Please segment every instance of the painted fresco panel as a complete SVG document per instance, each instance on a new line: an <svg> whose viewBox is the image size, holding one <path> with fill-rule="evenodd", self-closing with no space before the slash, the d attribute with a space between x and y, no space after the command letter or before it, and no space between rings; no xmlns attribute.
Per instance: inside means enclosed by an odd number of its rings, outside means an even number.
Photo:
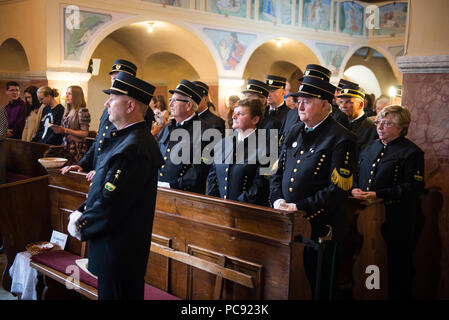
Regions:
<svg viewBox="0 0 449 320"><path fill-rule="evenodd" d="M385 5L379 8L379 29L374 30L375 35L401 34L405 33L406 24L407 16L407 3L397 3Z"/></svg>
<svg viewBox="0 0 449 320"><path fill-rule="evenodd" d="M248 46L256 39L256 35L247 33L235 32L224 30L215 29L209 28L203 28L204 33L206 34L213 43L219 54L224 68L226 70L236 70L240 63L243 57Z"/></svg>
<svg viewBox="0 0 449 320"><path fill-rule="evenodd" d="M96 31L100 30L100 27L112 20L112 15L91 12L80 10L79 13L79 18L72 12L64 9L64 22L70 21L68 23L64 23L64 60L73 61L79 61L85 47ZM76 17L77 22L75 23L74 17Z"/></svg>
<svg viewBox="0 0 449 320"><path fill-rule="evenodd" d="M207 0L207 10L214 13L222 14L226 14L230 16L234 16L239 17L246 18L247 12L247 0Z"/></svg>
<svg viewBox="0 0 449 320"><path fill-rule="evenodd" d="M364 8L356 3L350 1L340 3L340 32L349 34L358 35L363 35L363 26Z"/></svg>
<svg viewBox="0 0 449 320"><path fill-rule="evenodd" d="M345 46L331 44L321 43L316 43L316 46L319 50L322 56L325 61L325 67L332 71L333 74L339 74L341 66L342 66L342 62L348 51L349 47Z"/></svg>
<svg viewBox="0 0 449 320"><path fill-rule="evenodd" d="M303 5L303 27L311 28L321 30L330 30L331 10L331 0L304 0Z"/></svg>

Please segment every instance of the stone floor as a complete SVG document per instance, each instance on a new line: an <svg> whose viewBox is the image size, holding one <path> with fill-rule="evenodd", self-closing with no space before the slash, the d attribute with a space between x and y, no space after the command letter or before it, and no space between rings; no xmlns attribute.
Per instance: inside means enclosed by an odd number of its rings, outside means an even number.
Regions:
<svg viewBox="0 0 449 320"><path fill-rule="evenodd" d="M0 300L17 300L17 297L14 296L9 292L3 289L3 288L0 283ZM0 279L3 272L6 265L6 255L4 254L0 254Z"/></svg>

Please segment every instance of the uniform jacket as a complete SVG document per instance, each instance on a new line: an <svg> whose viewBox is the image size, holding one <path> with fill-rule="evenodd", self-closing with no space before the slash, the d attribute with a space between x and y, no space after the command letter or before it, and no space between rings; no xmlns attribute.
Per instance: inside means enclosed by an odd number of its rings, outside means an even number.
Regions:
<svg viewBox="0 0 449 320"><path fill-rule="evenodd" d="M368 118L365 113L363 116L349 123L349 128L357 137L357 143L359 151L370 142L373 140L378 139L377 129L373 121Z"/></svg>
<svg viewBox="0 0 449 320"><path fill-rule="evenodd" d="M386 221L383 227L383 235L388 239L408 240L412 236L415 222L416 202L417 198L424 188L424 155L422 150L412 142L405 137L401 137L385 145L379 140L375 140L368 144L363 150L360 155L359 169L354 186L366 191L375 191L378 197L383 199L386 209Z"/></svg>
<svg viewBox="0 0 449 320"><path fill-rule="evenodd" d="M237 145L237 135L228 136L215 146L214 151L216 156L214 162L211 166L208 177L208 189L207 194L221 198L265 206L269 206L268 197L269 188L268 177L260 174L260 163L258 157L258 153L259 147L256 130L241 142ZM244 155L240 160L236 154L240 150L244 150ZM255 143L254 148L248 143L249 139L254 139Z"/></svg>
<svg viewBox="0 0 449 320"><path fill-rule="evenodd" d="M154 138L149 135L147 126L144 122L140 122L118 131L112 129L110 137L104 139L101 149L98 153L95 168L96 172L90 188L86 202L78 208L83 213L79 225L82 241L89 240L89 259L88 270L100 277L119 277L124 274L134 274L138 277L144 277L150 247L157 188L157 170L162 165L163 161Z"/></svg>
<svg viewBox="0 0 449 320"><path fill-rule="evenodd" d="M334 119L335 120L346 128L349 128L349 121L347 115L343 112L340 109L337 104L332 104L332 111L331 115Z"/></svg>
<svg viewBox="0 0 449 320"><path fill-rule="evenodd" d="M268 105L265 109L264 116L262 120L259 125L259 128L268 129L266 130L275 129L280 129L286 116L290 109L284 102L281 106L278 107L270 113L270 108ZM267 133L267 137L269 135L268 131Z"/></svg>
<svg viewBox="0 0 449 320"><path fill-rule="evenodd" d="M311 132L306 133L304 129L305 125L301 122L297 124L291 129L282 146L276 173L270 179L270 195L271 205L278 199L285 199L287 203L295 203L298 209L306 211L306 217L312 225L312 237L316 241L318 236L323 236L327 234L328 229L326 225L332 225L335 240L341 239L345 221L343 201L352 186L355 163L354 155L356 147L356 137L332 118L328 116L320 125Z"/></svg>
<svg viewBox="0 0 449 320"><path fill-rule="evenodd" d="M185 121L182 126L177 127L174 119L165 126L158 134L158 140L159 148L164 158L165 163L161 168L159 172L159 181L168 182L171 188L198 193L205 194L206 190L206 180L210 165L213 159L208 158L208 164L202 154L205 147L209 148L209 141L201 141L202 132L209 128L207 124L201 120L196 114L192 119ZM171 141L170 136L174 130L179 128L187 131L187 137L177 137L175 141ZM201 123L201 130L198 134L198 136L194 135L194 122L196 127ZM178 155L183 157L177 162L171 158L177 158ZM210 148L213 148L213 144Z"/></svg>
<svg viewBox="0 0 449 320"><path fill-rule="evenodd" d="M83 157L77 164L82 167L84 172L89 172L95 168L97 155L99 150L97 149L99 148L101 149L103 142L110 137L110 132L116 128L109 120L108 110L106 106L103 111L102 115L100 119L100 123L95 141ZM152 122L154 119L154 114L150 107L145 116L145 120L147 127L151 128Z"/></svg>
<svg viewBox="0 0 449 320"><path fill-rule="evenodd" d="M79 162L78 165L82 167L84 172L88 172L94 169L96 164L97 155L99 151L101 151L102 146L104 141L110 138L110 131L115 130L115 126L109 121L108 116L108 112L107 108L105 108L100 119L100 122L96 139L89 149Z"/></svg>
<svg viewBox="0 0 449 320"><path fill-rule="evenodd" d="M280 130L280 144L281 146L283 141L287 135L289 130L297 123L301 121L300 120L298 112L298 108L293 108L295 109L290 109L285 117Z"/></svg>
<svg viewBox="0 0 449 320"><path fill-rule="evenodd" d="M223 138L225 135L225 121L220 117L211 112L208 108L202 113L197 116L202 120L203 120L208 124L210 128L218 129L221 133Z"/></svg>

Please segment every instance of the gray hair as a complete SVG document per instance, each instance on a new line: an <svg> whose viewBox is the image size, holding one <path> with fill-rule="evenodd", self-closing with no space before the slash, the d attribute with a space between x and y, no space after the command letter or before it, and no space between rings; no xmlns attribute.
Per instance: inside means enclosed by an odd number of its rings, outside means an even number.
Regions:
<svg viewBox="0 0 449 320"><path fill-rule="evenodd" d="M387 115L391 115L391 119L394 124L397 128L402 129L401 136L405 136L407 134L408 130L411 120L411 114L408 108L398 105L390 105L385 107L381 110L377 116L376 120L382 119L386 117Z"/></svg>

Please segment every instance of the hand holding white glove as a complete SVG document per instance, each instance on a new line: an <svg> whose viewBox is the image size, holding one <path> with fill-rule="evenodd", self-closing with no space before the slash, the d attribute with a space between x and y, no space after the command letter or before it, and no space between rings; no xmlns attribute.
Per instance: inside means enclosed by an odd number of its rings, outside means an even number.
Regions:
<svg viewBox="0 0 449 320"><path fill-rule="evenodd" d="M281 209L284 209L282 210L291 211L297 211L297 207L295 203L285 203L283 206L285 207Z"/></svg>
<svg viewBox="0 0 449 320"><path fill-rule="evenodd" d="M81 236L80 231L78 225L81 218L82 214L80 211L76 210L72 212L69 218L68 228L67 226L67 228L70 235L75 238L79 240L81 240Z"/></svg>
<svg viewBox="0 0 449 320"><path fill-rule="evenodd" d="M283 199L280 199L276 200L273 204L273 208L276 209L282 209L283 211L283 205L287 202Z"/></svg>
<svg viewBox="0 0 449 320"><path fill-rule="evenodd" d="M273 208L276 209L288 211L297 211L297 207L295 203L285 203L287 202L283 199L277 199L273 204Z"/></svg>
<svg viewBox="0 0 449 320"><path fill-rule="evenodd" d="M170 184L167 182L158 181L158 187L161 187L170 188Z"/></svg>

